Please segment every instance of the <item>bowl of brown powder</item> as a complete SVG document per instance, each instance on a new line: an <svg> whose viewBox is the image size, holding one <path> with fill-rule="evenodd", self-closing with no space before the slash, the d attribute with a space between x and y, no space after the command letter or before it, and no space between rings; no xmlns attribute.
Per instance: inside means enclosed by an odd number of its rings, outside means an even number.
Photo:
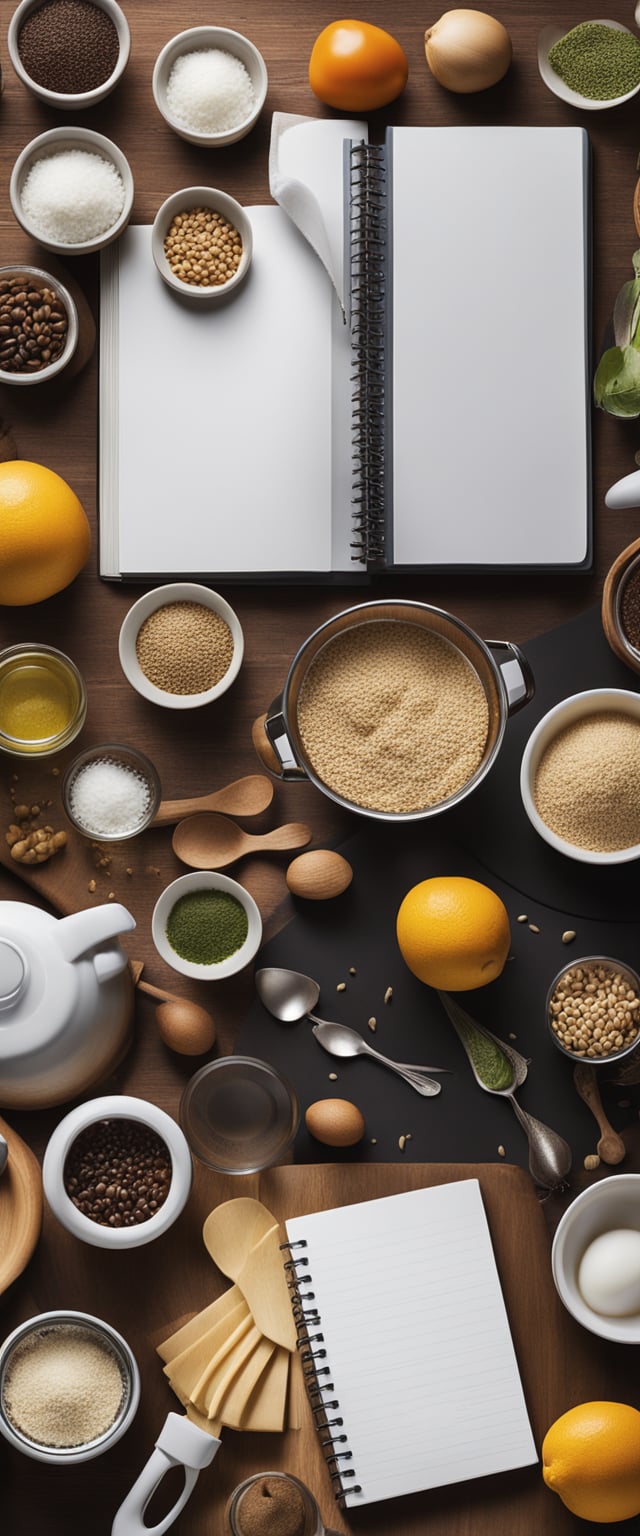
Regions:
<svg viewBox="0 0 640 1536"><path fill-rule="evenodd" d="M640 695L623 689L605 688L584 691L562 700L543 717L530 736L522 758L520 783L523 806L534 828L551 847L574 860L599 865L617 864L640 858Z"/></svg>
<svg viewBox="0 0 640 1536"><path fill-rule="evenodd" d="M140 1379L136 1361L126 1341L115 1329L95 1316L77 1311L56 1310L39 1314L16 1328L0 1347L0 1431L13 1446L37 1460L60 1465L85 1461L106 1452L128 1429L136 1413L140 1397Z"/></svg>
<svg viewBox="0 0 640 1536"><path fill-rule="evenodd" d="M119 637L119 657L122 668L133 689L152 702L171 709L191 709L211 703L223 695L238 676L244 653L244 638L239 619L231 607L221 596L204 585L187 582L176 582L164 585L146 593L132 605L122 624Z"/></svg>

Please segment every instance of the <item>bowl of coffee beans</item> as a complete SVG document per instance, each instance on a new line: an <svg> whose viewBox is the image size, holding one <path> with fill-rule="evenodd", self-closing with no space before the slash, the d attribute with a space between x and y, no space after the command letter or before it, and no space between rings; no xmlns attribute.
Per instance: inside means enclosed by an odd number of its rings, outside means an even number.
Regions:
<svg viewBox="0 0 640 1536"><path fill-rule="evenodd" d="M174 1223L186 1204L192 1182L192 1162L188 1144L182 1130L170 1116L150 1102L130 1096L110 1094L77 1106L61 1121L48 1142L43 1163L43 1188L51 1211L70 1232L92 1246L116 1249L137 1247L156 1239Z"/></svg>
<svg viewBox="0 0 640 1536"><path fill-rule="evenodd" d="M33 267L1 266L0 271L0 383L21 386L45 382L60 373L74 356L78 342L78 316L75 303L66 287L46 271Z"/></svg>
<svg viewBox="0 0 640 1536"><path fill-rule="evenodd" d="M15 72L29 91L50 106L64 110L84 109L102 100L114 89L124 72L130 53L130 34L127 20L116 0L21 0L11 18L8 33L8 51Z"/></svg>

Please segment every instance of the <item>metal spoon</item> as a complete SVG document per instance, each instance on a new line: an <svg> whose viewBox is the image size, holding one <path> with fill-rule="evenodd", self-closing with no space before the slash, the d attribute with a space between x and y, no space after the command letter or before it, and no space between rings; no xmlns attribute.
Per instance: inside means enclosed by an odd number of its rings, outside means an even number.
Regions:
<svg viewBox="0 0 640 1536"><path fill-rule="evenodd" d="M528 1068L527 1060L474 1019L446 992L438 991L439 998L465 1049L477 1082L486 1092L509 1099L515 1114L526 1134L529 1145L529 1170L535 1183L549 1190L557 1189L565 1182L572 1164L572 1152L567 1142L556 1132L523 1110L515 1096L515 1091L526 1079ZM491 1089L479 1076L467 1044L469 1029L480 1034L497 1046L511 1066L513 1074L511 1083L502 1089Z"/></svg>
<svg viewBox="0 0 640 1536"><path fill-rule="evenodd" d="M422 1067L395 1062L375 1051L358 1032L344 1025L319 1020L313 1011L320 995L320 985L305 974L275 967L259 969L255 977L256 989L261 1000L270 1013L283 1022L294 1023L307 1016L315 1024L314 1033L320 1042L331 1054L345 1056L365 1053L381 1061L395 1071L425 1096L434 1096L441 1091L441 1085L421 1075L425 1073L449 1070L436 1067ZM327 1042L331 1031L331 1045Z"/></svg>
<svg viewBox="0 0 640 1536"><path fill-rule="evenodd" d="M3 1173L7 1163L9 1150L8 1148L8 1144L5 1138L0 1133L0 1175Z"/></svg>

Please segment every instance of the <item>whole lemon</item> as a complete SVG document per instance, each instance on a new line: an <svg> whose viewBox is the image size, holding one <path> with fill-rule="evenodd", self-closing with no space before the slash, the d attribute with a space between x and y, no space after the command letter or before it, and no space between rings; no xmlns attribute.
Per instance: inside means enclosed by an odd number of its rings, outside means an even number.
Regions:
<svg viewBox="0 0 640 1536"><path fill-rule="evenodd" d="M62 590L76 577L88 558L91 544L90 527L82 505L67 483L55 472L41 465L23 460L11 460L0 464L0 604L11 606L35 604Z"/></svg>
<svg viewBox="0 0 640 1536"><path fill-rule="evenodd" d="M595 1401L577 1405L558 1418L548 1430L542 1445L543 1478L547 1486L555 1491L569 1510L580 1518L598 1523L612 1523L629 1519L640 1514L640 1412L631 1406L615 1402Z"/></svg>
<svg viewBox="0 0 640 1536"><path fill-rule="evenodd" d="M503 969L510 948L510 928L508 914L500 897L485 884L465 877L442 876L428 879L414 886L404 898L397 915L397 938L402 956L411 971L422 981L431 986L448 991L463 991L481 987L497 978Z"/></svg>

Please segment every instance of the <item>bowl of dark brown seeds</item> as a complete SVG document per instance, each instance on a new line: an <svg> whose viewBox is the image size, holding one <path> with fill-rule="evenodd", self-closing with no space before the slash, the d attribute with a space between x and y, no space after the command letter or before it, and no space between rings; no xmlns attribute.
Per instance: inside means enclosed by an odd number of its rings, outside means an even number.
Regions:
<svg viewBox="0 0 640 1536"><path fill-rule="evenodd" d="M64 110L83 109L103 100L115 87L123 74L130 53L130 34L127 20L116 0L21 0L11 18L8 33L8 51L15 72L29 91L50 106Z"/></svg>
<svg viewBox="0 0 640 1536"><path fill-rule="evenodd" d="M4 266L0 268L0 383L21 386L45 382L61 372L74 356L78 340L78 316L74 301L65 286L47 272L34 267Z"/></svg>
<svg viewBox="0 0 640 1536"><path fill-rule="evenodd" d="M634 672L640 673L640 538L621 551L610 568L603 587L601 615L604 633L613 652Z"/></svg>
<svg viewBox="0 0 640 1536"><path fill-rule="evenodd" d="M164 1233L180 1215L191 1189L192 1163L188 1144L179 1126L170 1116L150 1102L129 1096L109 1095L79 1105L62 1120L48 1142L43 1163L43 1188L50 1208L63 1225L76 1236L93 1246L118 1249L142 1246Z"/></svg>

